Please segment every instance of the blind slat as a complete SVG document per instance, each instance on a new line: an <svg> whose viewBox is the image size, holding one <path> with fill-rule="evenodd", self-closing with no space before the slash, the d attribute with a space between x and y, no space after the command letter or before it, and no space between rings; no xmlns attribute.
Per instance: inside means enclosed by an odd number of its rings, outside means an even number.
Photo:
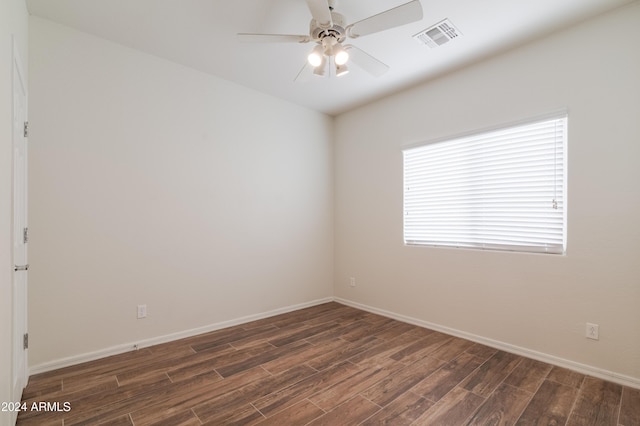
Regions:
<svg viewBox="0 0 640 426"><path fill-rule="evenodd" d="M563 253L565 249L565 188L564 184L567 120L566 116L421 146L404 151L404 238L406 244L555 253Z"/></svg>

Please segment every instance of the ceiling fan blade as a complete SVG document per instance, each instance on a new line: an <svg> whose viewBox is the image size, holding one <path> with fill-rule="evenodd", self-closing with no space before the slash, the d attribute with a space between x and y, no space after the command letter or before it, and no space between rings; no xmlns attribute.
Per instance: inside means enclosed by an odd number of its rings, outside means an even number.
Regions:
<svg viewBox="0 0 640 426"><path fill-rule="evenodd" d="M326 29L331 28L333 25L331 13L329 6L328 0L306 0L309 9L313 18L321 28Z"/></svg>
<svg viewBox="0 0 640 426"><path fill-rule="evenodd" d="M344 48L349 54L349 60L364 70L376 77L379 77L388 71L389 66L380 61L362 50L352 45L345 45Z"/></svg>
<svg viewBox="0 0 640 426"><path fill-rule="evenodd" d="M412 1L372 16L364 19L348 26L347 31L349 37L355 38L382 31L421 20L423 17L423 12L420 0L412 0Z"/></svg>
<svg viewBox="0 0 640 426"><path fill-rule="evenodd" d="M305 35L270 34L239 33L238 32L237 36L239 40L244 42L263 43L306 43L311 40L309 36Z"/></svg>

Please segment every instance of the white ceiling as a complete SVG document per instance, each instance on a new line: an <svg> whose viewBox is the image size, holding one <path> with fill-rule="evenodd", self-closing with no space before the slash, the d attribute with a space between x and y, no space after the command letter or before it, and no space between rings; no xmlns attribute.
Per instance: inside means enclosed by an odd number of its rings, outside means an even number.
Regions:
<svg viewBox="0 0 640 426"><path fill-rule="evenodd" d="M313 44L253 44L238 42L237 32L293 34L308 34L310 15L305 0L26 0L30 13L193 68L328 114L334 115L369 101L435 77L444 73L550 33L635 0L421 0L424 16L421 21L349 41L391 67L382 77L374 77L353 65L345 77L314 78L293 82ZM350 23L354 22L404 3L409 0L338 0L335 10L343 14ZM445 18L449 19L463 35L436 49L431 49L415 40L412 36Z"/></svg>

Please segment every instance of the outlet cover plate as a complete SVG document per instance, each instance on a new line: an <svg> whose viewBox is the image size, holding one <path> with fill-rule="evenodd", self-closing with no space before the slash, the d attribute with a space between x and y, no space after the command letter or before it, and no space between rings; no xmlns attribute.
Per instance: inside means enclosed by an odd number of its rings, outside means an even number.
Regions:
<svg viewBox="0 0 640 426"><path fill-rule="evenodd" d="M137 308L137 319L139 319L146 318L147 314L147 307L144 303L143 305L138 305Z"/></svg>
<svg viewBox="0 0 640 426"><path fill-rule="evenodd" d="M586 334L585 334L587 338L595 340L599 340L599 325L597 324L590 323L586 323Z"/></svg>

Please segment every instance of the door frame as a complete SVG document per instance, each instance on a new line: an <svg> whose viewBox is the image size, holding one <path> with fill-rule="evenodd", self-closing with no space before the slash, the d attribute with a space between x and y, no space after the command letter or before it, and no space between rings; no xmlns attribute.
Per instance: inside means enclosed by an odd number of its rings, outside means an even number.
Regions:
<svg viewBox="0 0 640 426"><path fill-rule="evenodd" d="M21 178L24 182L24 217L22 223L28 228L28 152L27 137L21 129L16 130L16 102L15 98L17 90L23 94L24 116L21 120L28 122L28 92L20 54L15 37L13 35L12 40L13 47L12 52L12 172L13 179L12 190L12 266L16 264L15 251L16 225L16 201L19 197L16 193L16 181ZM27 312L28 286L27 271L14 271L12 273L12 356L11 389L13 403L21 400L22 392L28 381L28 351L23 345L23 334L28 331ZM15 155L20 143L24 144L24 165L22 169L23 177L18 176L19 170L15 167L16 163ZM24 274L21 278L23 279L24 291L16 292L17 283L20 278L15 274ZM26 241L23 261L26 265L28 259ZM17 358L22 358L18 364ZM15 368L20 364L22 368Z"/></svg>

